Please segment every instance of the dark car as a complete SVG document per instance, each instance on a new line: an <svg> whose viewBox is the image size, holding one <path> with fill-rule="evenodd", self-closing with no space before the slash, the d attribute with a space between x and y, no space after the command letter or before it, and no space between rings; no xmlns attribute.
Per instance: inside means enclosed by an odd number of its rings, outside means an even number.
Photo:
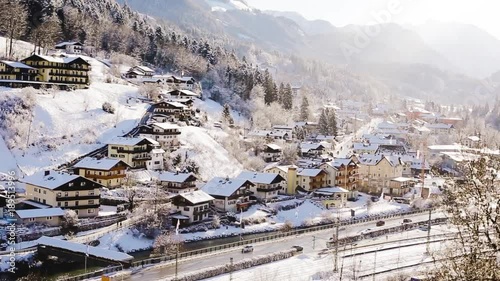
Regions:
<svg viewBox="0 0 500 281"><path fill-rule="evenodd" d="M376 224L376 226L384 226L385 225L385 221L378 221Z"/></svg>
<svg viewBox="0 0 500 281"><path fill-rule="evenodd" d="M299 246L292 246L293 249L294 247L297 251L298 252L302 252L303 251L303 247Z"/></svg>
<svg viewBox="0 0 500 281"><path fill-rule="evenodd" d="M373 202L378 202L379 201L379 197L373 196L371 198L372 203Z"/></svg>
<svg viewBox="0 0 500 281"><path fill-rule="evenodd" d="M253 252L254 248L253 250L253 246L249 245L245 246L242 250L242 253L246 253Z"/></svg>
<svg viewBox="0 0 500 281"><path fill-rule="evenodd" d="M403 219L403 223L410 223L413 221L410 219Z"/></svg>

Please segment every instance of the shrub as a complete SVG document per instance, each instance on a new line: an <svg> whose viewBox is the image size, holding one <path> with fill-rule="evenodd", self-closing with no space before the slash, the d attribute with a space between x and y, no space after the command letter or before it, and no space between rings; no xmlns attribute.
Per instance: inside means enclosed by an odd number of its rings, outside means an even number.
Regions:
<svg viewBox="0 0 500 281"><path fill-rule="evenodd" d="M112 114L116 113L115 112L115 109L112 104L108 102L104 102L102 106L102 109L106 112Z"/></svg>

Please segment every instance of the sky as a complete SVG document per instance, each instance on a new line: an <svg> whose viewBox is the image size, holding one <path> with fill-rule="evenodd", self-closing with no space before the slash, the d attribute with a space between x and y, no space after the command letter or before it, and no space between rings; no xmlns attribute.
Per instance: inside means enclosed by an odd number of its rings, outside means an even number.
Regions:
<svg viewBox="0 0 500 281"><path fill-rule="evenodd" d="M377 22L376 18L387 19L376 15L389 15L390 21L402 24L420 24L429 21L451 22L473 24L487 31L491 34L500 39L500 18L497 13L500 9L500 1L496 0L246 0L250 6L263 10L294 11L299 13L308 19L321 19L329 21L336 26L342 26L350 24L372 24Z"/></svg>

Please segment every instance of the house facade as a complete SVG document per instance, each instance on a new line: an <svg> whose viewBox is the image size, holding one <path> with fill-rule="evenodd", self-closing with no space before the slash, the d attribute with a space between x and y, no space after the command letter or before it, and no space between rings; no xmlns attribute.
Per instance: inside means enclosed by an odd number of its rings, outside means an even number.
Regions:
<svg viewBox="0 0 500 281"><path fill-rule="evenodd" d="M323 163L320 165L320 169L324 170L327 174L327 186L336 186L340 187L349 191L349 198L357 198L358 194L359 174L359 167L357 163L353 160L349 158L337 158L332 161Z"/></svg>
<svg viewBox="0 0 500 281"><path fill-rule="evenodd" d="M202 221L208 219L208 217L210 210L209 206L214 199L213 197L201 190L191 191L193 192L180 193L172 198L172 205L176 210L180 212L181 216L185 216L183 224L190 224ZM183 217L177 217L182 223ZM174 215L174 219L176 218Z"/></svg>
<svg viewBox="0 0 500 281"><path fill-rule="evenodd" d="M23 63L38 70L37 81L52 83L62 87L85 88L90 84L89 76L90 64L80 57L57 57L38 55L35 54L21 61Z"/></svg>
<svg viewBox="0 0 500 281"><path fill-rule="evenodd" d="M174 172L176 173L168 172L162 172L158 175L158 179L162 187L168 192L178 194L183 193L187 193L195 191L197 189L196 185L197 179L193 174L188 173L184 173Z"/></svg>
<svg viewBox="0 0 500 281"><path fill-rule="evenodd" d="M358 156L359 164L360 183L363 190L369 193L381 193L384 188L388 186L391 179L401 177L403 173L403 163L399 157L395 156L373 155L366 154Z"/></svg>
<svg viewBox="0 0 500 281"><path fill-rule="evenodd" d="M81 176L91 180L100 184L108 188L112 188L121 187L123 180L126 176L126 171L130 166L126 163L118 159L112 159L108 158L98 159L86 157L73 166L75 173Z"/></svg>
<svg viewBox="0 0 500 281"><path fill-rule="evenodd" d="M178 102L174 102L162 101L157 103L153 104L153 108L154 114L162 114L168 116L172 116L176 118L171 120L180 119L184 116L188 116L191 114L191 110L186 106L185 105Z"/></svg>
<svg viewBox="0 0 500 281"><path fill-rule="evenodd" d="M277 162L281 160L282 154L282 148L279 146L275 144L266 144L262 153L262 156L265 162Z"/></svg>
<svg viewBox="0 0 500 281"><path fill-rule="evenodd" d="M26 225L35 223L38 224L42 224L55 227L61 225L63 218L64 214L64 210L60 208L46 208L42 209L18 210L15 211L16 224L22 224Z"/></svg>
<svg viewBox="0 0 500 281"><path fill-rule="evenodd" d="M55 49L57 50L61 50L68 54L82 54L83 52L83 44L79 42L63 42L56 45L55 44Z"/></svg>
<svg viewBox="0 0 500 281"><path fill-rule="evenodd" d="M37 81L38 70L37 69L22 63L10 61L2 60L0 63L0 80L8 80L31 81Z"/></svg>
<svg viewBox="0 0 500 281"><path fill-rule="evenodd" d="M100 190L103 186L99 184L78 175L73 175L65 173L53 171L43 171L27 177L21 181L25 183L26 195L26 199L48 205L54 208L71 209L75 211L80 218L97 217L99 210Z"/></svg>
<svg viewBox="0 0 500 281"><path fill-rule="evenodd" d="M310 192L316 189L327 186L327 173L321 169L307 169L299 168L293 165L289 166L278 166L270 167L265 170L266 173L271 173L278 174L285 178L287 183L286 194L295 194L299 191L306 192Z"/></svg>
<svg viewBox="0 0 500 281"><path fill-rule="evenodd" d="M144 66L135 66L131 68L125 73L125 77L129 79L152 79L155 71L148 67Z"/></svg>
<svg viewBox="0 0 500 281"><path fill-rule="evenodd" d="M235 212L248 209L253 202L251 201L249 197L252 193L250 189L254 184L247 180L235 178L233 179L227 178L215 177L204 185L201 189L202 190L214 198L213 203L215 207L221 210L231 212Z"/></svg>
<svg viewBox="0 0 500 281"><path fill-rule="evenodd" d="M321 202L327 209L334 208L341 208L346 207L349 191L340 187L328 187L324 188L319 188L313 192L313 196L321 201Z"/></svg>
<svg viewBox="0 0 500 281"><path fill-rule="evenodd" d="M156 141L148 138L132 138L118 137L108 143L108 157L121 160L132 168L144 168L150 170L159 170L163 168L163 156L165 152L163 149L159 148L160 144Z"/></svg>
<svg viewBox="0 0 500 281"><path fill-rule="evenodd" d="M163 149L168 150L174 150L178 148L180 144L178 137L181 133L180 128L178 125L170 123L153 123L148 125L143 125L139 127L139 135L140 137L152 139L158 142Z"/></svg>
<svg viewBox="0 0 500 281"><path fill-rule="evenodd" d="M168 76L165 81L168 85L177 89L193 90L195 87L196 80L192 77L190 77Z"/></svg>
<svg viewBox="0 0 500 281"><path fill-rule="evenodd" d="M268 173L258 173L254 172L244 171L237 176L237 178L247 180L254 184L253 186L250 186L250 191L252 191L254 196L265 201L268 201L277 197L279 193L286 193L286 182L285 178L278 174Z"/></svg>

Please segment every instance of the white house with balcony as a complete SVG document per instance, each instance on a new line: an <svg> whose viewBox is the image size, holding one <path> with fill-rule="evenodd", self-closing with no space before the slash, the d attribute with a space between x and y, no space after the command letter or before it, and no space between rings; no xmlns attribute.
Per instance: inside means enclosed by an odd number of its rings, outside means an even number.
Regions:
<svg viewBox="0 0 500 281"><path fill-rule="evenodd" d="M207 219L210 211L209 207L214 198L201 190L191 191L193 192L180 193L172 198L172 206L181 214L174 215L173 218L174 219L180 220L180 224L185 225L194 223L202 221Z"/></svg>
<svg viewBox="0 0 500 281"><path fill-rule="evenodd" d="M278 193L286 193L286 179L279 174L271 173L261 173L246 171L244 171L237 176L237 178L247 180L255 184L249 188L257 198L267 201L276 198L278 195Z"/></svg>

